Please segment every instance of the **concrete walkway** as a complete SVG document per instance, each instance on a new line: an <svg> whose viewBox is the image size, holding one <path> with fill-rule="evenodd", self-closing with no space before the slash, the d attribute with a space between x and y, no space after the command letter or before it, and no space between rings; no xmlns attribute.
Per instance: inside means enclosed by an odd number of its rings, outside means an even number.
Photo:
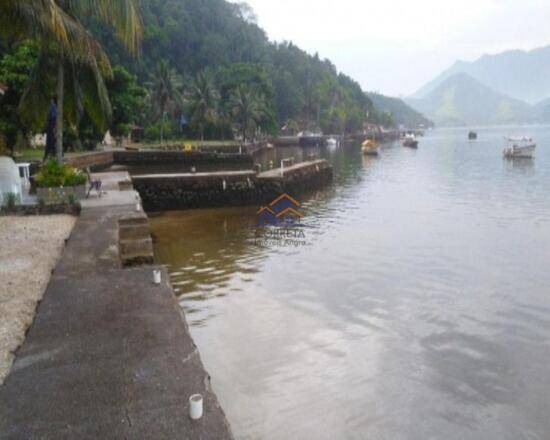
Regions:
<svg viewBox="0 0 550 440"><path fill-rule="evenodd" d="M106 196L97 207L84 207L60 261L54 272L23 346L18 350L12 370L0 390L0 439L231 439L232 435L224 414L212 390L198 352L192 340L171 288L165 280L161 286L152 284L152 268L121 269L118 252L118 219L135 212L135 202L128 198L128 204L117 205L117 196L113 195L111 207ZM188 415L188 397L196 393L203 394L205 401L205 415L199 422L192 422Z"/></svg>
<svg viewBox="0 0 550 440"><path fill-rule="evenodd" d="M276 168L259 173L257 177L260 179L271 179L269 180L277 179L281 180L291 174L314 168L325 168L329 166L328 162L323 159L318 159L316 160L298 163L290 166L286 166L281 171L281 168Z"/></svg>

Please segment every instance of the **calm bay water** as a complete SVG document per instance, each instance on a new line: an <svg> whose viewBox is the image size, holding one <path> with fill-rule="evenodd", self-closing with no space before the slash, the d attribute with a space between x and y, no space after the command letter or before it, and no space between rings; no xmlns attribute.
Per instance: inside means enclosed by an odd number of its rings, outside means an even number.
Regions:
<svg viewBox="0 0 550 440"><path fill-rule="evenodd" d="M550 439L550 132L550 127L480 129L478 142L468 143L466 130L436 130L421 139L417 152L392 143L382 149L380 158L363 158L357 145L320 151L335 167L334 186L302 198L307 245L298 247L260 247L255 244L255 213L258 207L190 211L160 215L152 219L157 261L169 265L173 283L216 392L238 439ZM501 158L504 134L531 134L539 143L536 159L510 162Z"/></svg>

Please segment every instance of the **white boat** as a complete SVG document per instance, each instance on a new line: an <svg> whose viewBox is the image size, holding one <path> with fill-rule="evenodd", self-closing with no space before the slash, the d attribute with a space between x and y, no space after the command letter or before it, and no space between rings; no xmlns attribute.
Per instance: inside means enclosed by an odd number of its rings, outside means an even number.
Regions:
<svg viewBox="0 0 550 440"><path fill-rule="evenodd" d="M527 137L510 137L506 138L507 143L507 147L503 151L503 156L507 158L532 158L534 154L536 148L536 144L531 138Z"/></svg>
<svg viewBox="0 0 550 440"><path fill-rule="evenodd" d="M418 148L418 140L417 140L415 135L411 133L412 134L406 134L404 139L403 142L403 146L405 147L414 148Z"/></svg>
<svg viewBox="0 0 550 440"><path fill-rule="evenodd" d="M326 145L330 147L337 147L338 145L338 140L332 137L326 140Z"/></svg>
<svg viewBox="0 0 550 440"><path fill-rule="evenodd" d="M307 131L302 132L298 133L299 143L302 147L323 145L325 141L322 133L318 132L318 133Z"/></svg>

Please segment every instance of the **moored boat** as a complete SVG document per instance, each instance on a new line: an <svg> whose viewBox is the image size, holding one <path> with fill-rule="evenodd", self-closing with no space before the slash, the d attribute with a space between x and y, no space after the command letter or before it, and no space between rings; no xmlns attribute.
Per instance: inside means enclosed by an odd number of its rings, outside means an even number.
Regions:
<svg viewBox="0 0 550 440"><path fill-rule="evenodd" d="M298 134L299 141L299 145L303 147L314 146L321 146L325 144L325 139L322 133L316 133L305 131Z"/></svg>
<svg viewBox="0 0 550 440"><path fill-rule="evenodd" d="M407 134L404 139L403 142L403 146L405 147L414 148L418 148L418 140L417 140L415 135L413 134Z"/></svg>
<svg viewBox="0 0 550 440"><path fill-rule="evenodd" d="M362 145L362 151L364 155L375 156L377 156L379 153L378 149L378 145L375 141L371 140L367 139L369 140L364 141Z"/></svg>
<svg viewBox="0 0 550 440"><path fill-rule="evenodd" d="M503 151L503 156L506 158L532 158L535 152L536 147L536 143L531 138L527 137L510 137L506 138L507 142L507 147Z"/></svg>

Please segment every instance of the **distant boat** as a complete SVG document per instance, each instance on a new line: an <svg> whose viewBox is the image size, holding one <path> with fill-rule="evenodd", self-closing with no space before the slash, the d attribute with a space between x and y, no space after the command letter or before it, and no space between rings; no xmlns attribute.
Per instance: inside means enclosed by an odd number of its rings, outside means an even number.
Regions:
<svg viewBox="0 0 550 440"><path fill-rule="evenodd" d="M316 133L305 131L298 134L299 142L300 146L304 147L313 146L320 146L325 144L325 139L322 133Z"/></svg>
<svg viewBox="0 0 550 440"><path fill-rule="evenodd" d="M326 145L329 147L337 147L339 143L338 140L332 137L326 140Z"/></svg>
<svg viewBox="0 0 550 440"><path fill-rule="evenodd" d="M477 140L478 136L476 132L470 131L468 135L468 139L471 140Z"/></svg>
<svg viewBox="0 0 550 440"><path fill-rule="evenodd" d="M415 148L415 149L418 148L418 141L415 136L414 134L407 134L404 139L403 141L403 145L404 147Z"/></svg>
<svg viewBox="0 0 550 440"><path fill-rule="evenodd" d="M367 140L363 142L362 147L362 151L364 155L373 156L377 156L379 153L378 149L378 145L375 141L371 140Z"/></svg>
<svg viewBox="0 0 550 440"><path fill-rule="evenodd" d="M518 138L508 137L510 138L505 138L507 142L507 147L503 151L503 156L506 158L532 158L534 154L536 148L536 144L531 138L527 137L516 137Z"/></svg>

